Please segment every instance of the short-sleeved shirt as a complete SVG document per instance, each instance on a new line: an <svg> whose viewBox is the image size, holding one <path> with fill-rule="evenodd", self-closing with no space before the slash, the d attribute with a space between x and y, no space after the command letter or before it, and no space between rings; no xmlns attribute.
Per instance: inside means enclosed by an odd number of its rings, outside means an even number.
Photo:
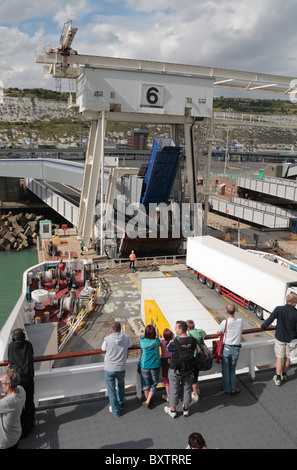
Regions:
<svg viewBox="0 0 297 470"><path fill-rule="evenodd" d="M24 389L22 386L18 386L19 393L12 394L6 396L0 400L0 449L6 449L11 447L15 445L19 440L21 436L22 430L21 425L20 418L26 399L26 394Z"/></svg>
<svg viewBox="0 0 297 470"><path fill-rule="evenodd" d="M167 347L168 351L172 352L172 355L170 363L170 369L176 369L176 364L178 356L178 350L174 340L172 340L168 345ZM177 338L177 339L181 345L187 345L192 344L193 346L193 352L196 348L197 344L197 340L191 336L186 336L188 337L181 337Z"/></svg>
<svg viewBox="0 0 297 470"><path fill-rule="evenodd" d="M172 356L172 353L168 351L167 346L167 341L163 338L160 339L161 353L161 359L163 359L168 358Z"/></svg>
<svg viewBox="0 0 297 470"><path fill-rule="evenodd" d="M239 318L229 318L226 320L223 320L219 326L218 331L219 333L223 334L225 329L226 321L227 321L227 326L226 331L224 335L223 343L229 345L240 345L241 341L243 324L243 320Z"/></svg>

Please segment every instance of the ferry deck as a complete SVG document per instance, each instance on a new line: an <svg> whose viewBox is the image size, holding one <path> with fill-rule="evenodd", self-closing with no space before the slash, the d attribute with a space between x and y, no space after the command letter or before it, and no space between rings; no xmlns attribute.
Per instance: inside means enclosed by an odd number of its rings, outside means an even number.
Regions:
<svg viewBox="0 0 297 470"><path fill-rule="evenodd" d="M198 402L192 402L189 417L183 417L180 404L177 417L173 419L163 411L165 403L161 396L164 390L156 391L151 409L144 408L134 394L128 396L119 419L109 412L109 400L104 397L87 401L73 402L59 406L47 406L39 408L36 413L36 425L30 436L20 440L19 449L105 449L108 455L117 449L131 451L129 455L137 455L137 451L144 450L152 452L158 448L162 453L171 452L184 452L189 434L193 432L200 432L206 440L208 449L297 449L297 411L296 402L297 366L291 366L288 373L288 380L277 387L273 382L274 369L268 369L257 372L255 382L250 381L246 373L237 377L241 392L235 396L227 395L221 391L221 380L207 380L200 383L201 396Z"/></svg>
<svg viewBox="0 0 297 470"><path fill-rule="evenodd" d="M201 377L200 388L201 393L199 401L191 403L189 417L183 417L181 404L177 407L178 415L174 420L164 412L165 402L162 397L165 389L160 389L156 392L150 409L143 407L135 392L126 393L126 401L118 418L109 412L109 399L105 396L93 396L88 398L74 399L69 398L67 402L38 405L36 411L34 428L29 436L20 440L19 449L93 449L104 450L106 455L111 455L115 450L127 452L132 456L143 450L153 453L157 450L161 453L172 452L185 453L188 435L193 432L200 432L205 438L208 449L297 449L297 410L296 405L297 365L291 365L288 374L288 380L279 387L275 386L272 379L275 372L273 364L269 367L257 371L253 382L246 371L237 375L237 384L241 392L233 397L221 391L221 378ZM126 275L130 276L130 272L126 268ZM137 271L133 278L137 280Z"/></svg>

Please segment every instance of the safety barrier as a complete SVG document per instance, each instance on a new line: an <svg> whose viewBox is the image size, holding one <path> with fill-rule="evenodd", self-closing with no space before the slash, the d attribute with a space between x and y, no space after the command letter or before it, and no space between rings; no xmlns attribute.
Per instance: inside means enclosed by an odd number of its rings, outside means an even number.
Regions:
<svg viewBox="0 0 297 470"><path fill-rule="evenodd" d="M35 397L36 405L39 406L58 400L62 402L68 401L77 397L77 399L86 398L92 395L106 394L106 388L104 380L104 362L100 361L93 363L63 367L53 367L53 362L61 359L95 355L100 355L104 352L100 350L96 350L61 354L34 358L35 362L43 362L50 361L49 369L36 371L35 376ZM251 380L255 380L257 370L263 366L271 366L275 363L274 344L274 338L264 340L243 342L237 366L237 374L244 373L248 373ZM138 357L127 358L126 369L126 378L125 382L126 388L132 390L140 400L141 396L141 389L140 376L137 370ZM206 372L200 372L199 381L220 377L221 373L221 366L214 362L212 369ZM262 332L260 328L244 330L243 334ZM0 363L3 373L8 363L9 362L5 361ZM207 339L217 338L217 335L207 335ZM140 350L139 346L134 346L129 350ZM163 386L162 377L160 377L160 386ZM274 330L276 327L269 327L268 330Z"/></svg>

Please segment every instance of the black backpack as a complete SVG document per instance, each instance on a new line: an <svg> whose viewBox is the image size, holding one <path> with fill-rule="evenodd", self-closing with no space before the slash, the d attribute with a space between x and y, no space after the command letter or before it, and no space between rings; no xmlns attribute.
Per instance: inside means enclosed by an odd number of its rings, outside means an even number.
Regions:
<svg viewBox="0 0 297 470"><path fill-rule="evenodd" d="M182 377L186 377L190 375L194 370L195 362L194 353L197 341L191 336L191 343L187 344L181 344L176 337L174 340L174 342L177 348L177 355L175 372Z"/></svg>
<svg viewBox="0 0 297 470"><path fill-rule="evenodd" d="M206 371L211 369L213 364L213 358L208 348L204 342L198 342L197 345L195 358L195 362L197 370L202 371Z"/></svg>

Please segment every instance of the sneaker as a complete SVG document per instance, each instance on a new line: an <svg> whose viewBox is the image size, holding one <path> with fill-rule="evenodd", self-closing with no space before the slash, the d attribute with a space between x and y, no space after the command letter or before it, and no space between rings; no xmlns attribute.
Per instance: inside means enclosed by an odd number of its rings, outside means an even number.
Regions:
<svg viewBox="0 0 297 470"><path fill-rule="evenodd" d="M199 400L199 395L195 395L193 392L191 396L192 398L192 400L198 402Z"/></svg>
<svg viewBox="0 0 297 470"><path fill-rule="evenodd" d="M112 406L109 406L109 412L113 414L114 414L114 416L119 417L119 415L116 415L112 412Z"/></svg>
<svg viewBox="0 0 297 470"><path fill-rule="evenodd" d="M186 410L183 404L183 416L187 417L188 415L189 417L189 405L187 409Z"/></svg>
<svg viewBox="0 0 297 470"><path fill-rule="evenodd" d="M276 386L280 386L281 385L281 381L279 377L276 375L273 377L273 380Z"/></svg>
<svg viewBox="0 0 297 470"><path fill-rule="evenodd" d="M177 414L176 411L172 411L170 407L169 406L165 406L164 409L165 413L169 414L169 415L171 418L175 418Z"/></svg>
<svg viewBox="0 0 297 470"><path fill-rule="evenodd" d="M162 399L168 402L169 401L169 397L165 394L162 394Z"/></svg>
<svg viewBox="0 0 297 470"><path fill-rule="evenodd" d="M287 379L287 374L282 371L281 374L281 379L282 381L286 381Z"/></svg>

